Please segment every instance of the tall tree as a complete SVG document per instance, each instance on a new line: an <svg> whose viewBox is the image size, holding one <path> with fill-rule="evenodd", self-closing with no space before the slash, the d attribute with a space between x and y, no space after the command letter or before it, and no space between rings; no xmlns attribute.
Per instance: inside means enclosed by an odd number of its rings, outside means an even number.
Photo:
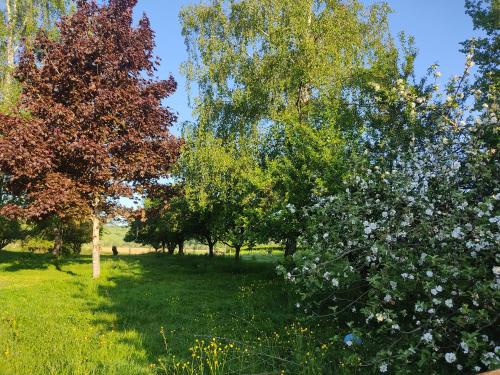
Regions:
<svg viewBox="0 0 500 375"><path fill-rule="evenodd" d="M13 77L16 61L16 56L23 43L30 44L40 28L49 31L54 31L55 21L68 12L73 0L5 0L4 5L0 10L0 36L2 36L0 44L0 110L6 111L14 103L18 96L19 88Z"/></svg>
<svg viewBox="0 0 500 375"><path fill-rule="evenodd" d="M281 227L290 229L272 233L287 244L288 254L293 252L304 222L302 207L311 204L313 196L326 187L334 189L339 186L343 175L342 157L344 150L343 137L352 136L362 124L357 115L355 103L362 97L360 88L372 75L371 70L380 57L391 53L394 49L387 27L388 7L381 3L365 9L359 1L327 0L290 1L286 0L213 0L209 2L184 8L181 14L184 35L189 55L184 68L189 83L197 85L195 111L201 128L211 128L219 138L229 141L253 136L262 132L268 140L262 149L264 162L272 177L277 200L273 214L287 206L292 207L294 219Z"/></svg>
<svg viewBox="0 0 500 375"><path fill-rule="evenodd" d="M479 71L477 77L476 87L482 90L483 101L493 91L498 90L500 79L500 73L498 69L500 62L500 1L496 0L465 0L465 6L466 12L472 19L474 28L483 32L480 37L470 39L463 43L464 48L461 52L469 53L472 49L473 53L473 60L477 65Z"/></svg>
<svg viewBox="0 0 500 375"><path fill-rule="evenodd" d="M0 169L10 177L7 186L11 193L27 197L24 205L9 204L2 207L2 213L8 215L34 217L56 214L60 216L86 216L93 223L93 278L100 275L99 230L102 222L114 214L120 197L140 193L159 177L168 176L170 167L177 156L179 141L167 130L176 118L161 102L175 90L176 84L172 76L167 80L159 80L154 76L158 62L153 61L154 41L148 18L144 15L135 29L132 25L132 12L137 0L111 0L101 6L93 1L79 0L74 14L63 19L58 27L59 37L53 41L44 33L37 35L32 49L27 49L22 56L16 77L24 85L17 116L1 116Z"/></svg>

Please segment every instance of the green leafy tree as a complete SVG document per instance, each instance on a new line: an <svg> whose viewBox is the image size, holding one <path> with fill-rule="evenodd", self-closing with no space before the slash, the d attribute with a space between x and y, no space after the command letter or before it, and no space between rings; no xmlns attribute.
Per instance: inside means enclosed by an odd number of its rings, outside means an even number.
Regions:
<svg viewBox="0 0 500 375"><path fill-rule="evenodd" d="M5 0L4 5L0 10L0 104L0 111L6 111L16 102L20 88L13 76L16 63L16 55L22 47L22 43L30 45L40 28L44 29L51 34L55 33L54 24L60 17L68 12L73 1L69 0Z"/></svg>
<svg viewBox="0 0 500 375"><path fill-rule="evenodd" d="M214 246L219 240L236 249L237 258L243 245L248 242L252 242L252 230L259 221L260 210L262 199L262 184L266 181L259 167L255 151L251 144L240 143L238 148L233 143L223 144L222 140L216 137L209 131L196 130L193 134L189 135L178 163L177 176L182 182L186 201L193 225L193 231L197 238L209 246L209 255L214 256Z"/></svg>
<svg viewBox="0 0 500 375"><path fill-rule="evenodd" d="M263 164L273 181L276 202L268 216L275 218L267 228L275 239L285 241L288 253L294 253L298 235L303 229L302 208L308 204L316 193L324 189L336 189L343 176L344 138L357 135L362 122L354 104L361 100L363 87L370 76L385 69L378 61L394 53L394 47L387 30L387 7L381 3L365 9L358 1L336 1L314 0L296 1L274 0L214 0L206 4L184 7L181 17L189 58L184 67L189 82L198 85L194 106L201 129L212 129L216 135L228 142L260 135L267 140L261 149ZM292 207L292 214L279 220L285 206Z"/></svg>
<svg viewBox="0 0 500 375"><path fill-rule="evenodd" d="M472 19L474 28L483 32L480 37L470 39L463 43L464 48L461 52L469 53L472 49L473 53L473 61L478 67L478 72L476 84L476 88L481 90L480 96L484 99L498 89L500 78L500 74L498 68L500 61L500 1L496 0L465 0L465 6L466 12Z"/></svg>

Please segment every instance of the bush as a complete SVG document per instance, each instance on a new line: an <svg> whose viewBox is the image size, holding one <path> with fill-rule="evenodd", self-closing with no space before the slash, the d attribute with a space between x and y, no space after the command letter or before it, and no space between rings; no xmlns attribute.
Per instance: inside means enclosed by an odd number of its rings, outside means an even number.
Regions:
<svg viewBox="0 0 500 375"><path fill-rule="evenodd" d="M0 250L9 244L17 240L22 239L23 233L21 225L19 221L6 219L7 218L0 217Z"/></svg>
<svg viewBox="0 0 500 375"><path fill-rule="evenodd" d="M308 315L326 317L345 329L359 334L368 348L364 363L377 371L403 374L418 373L471 373L496 368L500 366L497 325L500 296L499 211L500 194L495 182L499 165L495 151L484 141L497 131L498 108L495 102L483 105L484 111L474 119L465 117L467 93L459 91L459 79L449 86L450 96L443 102L431 103L425 98L414 102L404 82L399 84L407 105L419 119L433 119L425 133L406 148L387 149L382 143L376 152L367 151L345 183L345 191L337 196L318 198L317 203L305 211L311 222L303 243L305 249L294 256L294 265L288 269L280 265L279 270L295 289L300 299L296 305ZM387 162L386 155L398 155ZM409 125L405 131L416 130Z"/></svg>

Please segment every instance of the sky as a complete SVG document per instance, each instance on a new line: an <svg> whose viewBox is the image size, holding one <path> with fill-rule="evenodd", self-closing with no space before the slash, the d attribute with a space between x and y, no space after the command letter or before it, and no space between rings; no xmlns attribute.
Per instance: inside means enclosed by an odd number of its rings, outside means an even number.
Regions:
<svg viewBox="0 0 500 375"><path fill-rule="evenodd" d="M459 52L461 42L474 35L471 19L464 12L464 0L387 0L393 11L389 18L391 33L395 36L402 31L415 37L415 45L419 52L416 62L416 71L417 77L422 76L430 65L438 62L442 75L443 83L448 78L463 71L464 61L464 55ZM145 12L150 19L152 27L156 34L156 53L162 60L158 73L161 78L165 78L172 74L178 83L178 88L175 94L166 100L165 104L178 114L178 121L172 131L179 136L180 124L184 121L192 120L192 111L188 105L188 95L186 91L186 80L180 72L180 65L186 60L187 56L178 15L181 8L186 5L199 2L199 0L139 0L135 13L138 17ZM374 0L361 0L366 4L374 3Z"/></svg>

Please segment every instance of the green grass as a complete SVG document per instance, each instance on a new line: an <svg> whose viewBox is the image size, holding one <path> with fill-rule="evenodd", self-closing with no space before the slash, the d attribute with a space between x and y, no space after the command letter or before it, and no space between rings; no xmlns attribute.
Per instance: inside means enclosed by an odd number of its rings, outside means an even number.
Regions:
<svg viewBox="0 0 500 375"><path fill-rule="evenodd" d="M222 257L211 260L203 256L164 256L156 254L102 258L102 277L97 282L91 279L91 259L85 256L61 259L57 268L49 255L1 251L0 256L0 374L154 374L159 366L158 359L172 361L173 357L186 360L191 358L189 350L196 341L216 337L242 342L255 342L271 336L293 320L293 306L280 280L275 275L273 262L248 259L236 264L233 259ZM281 359L267 361L265 355L260 364L254 363L248 366L278 368L283 365ZM163 326L169 349L167 353L160 331Z"/></svg>

